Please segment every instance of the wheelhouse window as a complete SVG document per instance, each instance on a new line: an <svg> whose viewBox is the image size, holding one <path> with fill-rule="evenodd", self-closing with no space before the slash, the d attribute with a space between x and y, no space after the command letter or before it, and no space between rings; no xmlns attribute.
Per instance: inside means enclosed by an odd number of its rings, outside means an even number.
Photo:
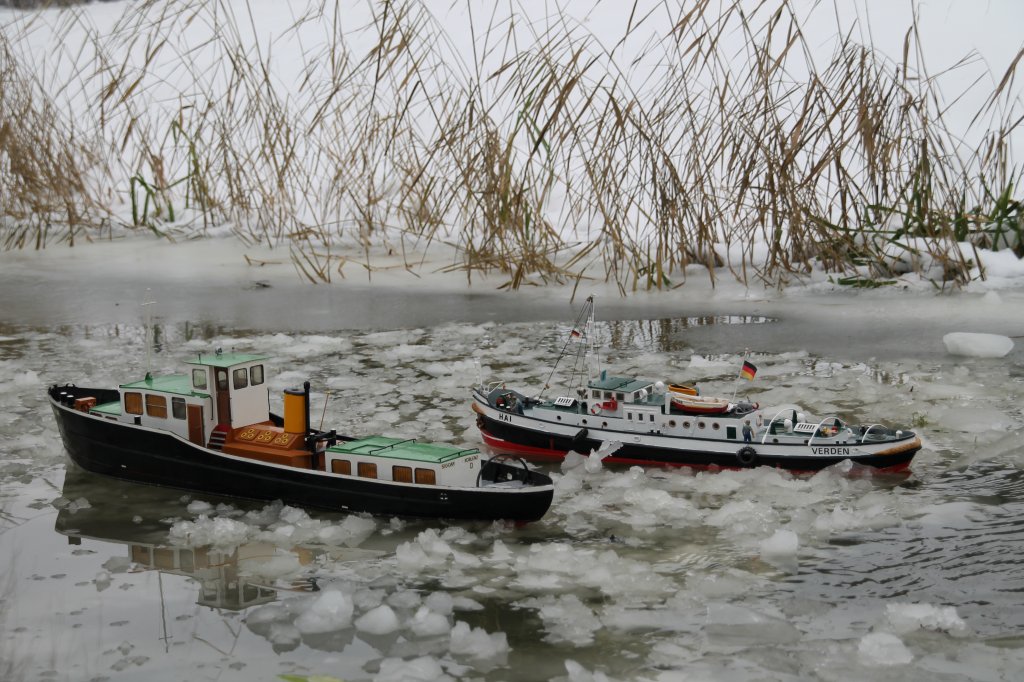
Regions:
<svg viewBox="0 0 1024 682"><path fill-rule="evenodd" d="M264 368L262 364L255 365L250 368L250 384L254 386L264 383Z"/></svg>
<svg viewBox="0 0 1024 682"><path fill-rule="evenodd" d="M207 372L205 369L195 368L192 371L192 383L194 388L204 390L208 388Z"/></svg>
<svg viewBox="0 0 1024 682"><path fill-rule="evenodd" d="M237 390L245 388L248 386L248 373L246 368L240 368L233 370L233 388Z"/></svg>
<svg viewBox="0 0 1024 682"><path fill-rule="evenodd" d="M167 418L167 401L165 396L145 394L146 414L151 417L160 418Z"/></svg>
<svg viewBox="0 0 1024 682"><path fill-rule="evenodd" d="M357 472L359 477L372 478L377 478L377 467L376 463L363 462L359 462L357 466Z"/></svg>
<svg viewBox="0 0 1024 682"><path fill-rule="evenodd" d="M186 417L186 408L185 399L178 397L171 398L172 415L175 419L184 420Z"/></svg>
<svg viewBox="0 0 1024 682"><path fill-rule="evenodd" d="M143 407L142 394L135 392L129 392L124 394L124 408L126 413L138 415L143 414Z"/></svg>

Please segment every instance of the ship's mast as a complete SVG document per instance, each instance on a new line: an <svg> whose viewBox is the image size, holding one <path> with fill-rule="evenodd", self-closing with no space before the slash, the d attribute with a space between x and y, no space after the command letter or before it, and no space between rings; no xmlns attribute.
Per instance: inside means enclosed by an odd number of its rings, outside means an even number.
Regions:
<svg viewBox="0 0 1024 682"><path fill-rule="evenodd" d="M575 348L572 352L575 356L574 364L570 372L568 387L570 391L574 386L584 390L587 382L590 378L591 369L588 361L592 355L596 360L598 375L600 371L600 361L596 351L593 338L594 316L593 294L586 299L584 307L574 321L572 329L562 348L540 393L541 398L550 386L552 378L563 357L570 353L569 348L570 344L575 344Z"/></svg>

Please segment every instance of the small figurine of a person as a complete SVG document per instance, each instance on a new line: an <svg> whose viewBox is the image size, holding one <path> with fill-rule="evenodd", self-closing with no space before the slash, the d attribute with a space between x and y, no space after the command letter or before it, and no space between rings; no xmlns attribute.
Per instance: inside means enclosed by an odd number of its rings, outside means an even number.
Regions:
<svg viewBox="0 0 1024 682"><path fill-rule="evenodd" d="M749 423L744 423L742 429L743 439L745 443L751 443L753 434L752 429Z"/></svg>

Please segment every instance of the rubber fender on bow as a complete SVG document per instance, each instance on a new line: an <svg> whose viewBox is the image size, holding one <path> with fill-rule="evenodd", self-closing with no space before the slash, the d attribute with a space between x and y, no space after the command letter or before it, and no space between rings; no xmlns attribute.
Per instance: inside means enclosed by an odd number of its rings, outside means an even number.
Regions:
<svg viewBox="0 0 1024 682"><path fill-rule="evenodd" d="M752 447L746 446L739 450L736 454L737 461L741 466L748 467L756 466L758 459L757 451Z"/></svg>
<svg viewBox="0 0 1024 682"><path fill-rule="evenodd" d="M573 451L584 452L584 448L586 447L585 442L589 431L585 428L581 428L573 437L571 443Z"/></svg>

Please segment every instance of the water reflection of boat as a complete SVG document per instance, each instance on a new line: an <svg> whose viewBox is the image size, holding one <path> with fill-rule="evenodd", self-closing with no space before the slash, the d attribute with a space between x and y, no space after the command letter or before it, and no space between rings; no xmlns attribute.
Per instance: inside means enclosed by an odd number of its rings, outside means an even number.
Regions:
<svg viewBox="0 0 1024 682"><path fill-rule="evenodd" d="M122 553L134 572L153 571L192 578L199 584L198 604L218 609L239 610L274 601L279 591L311 591L315 586L301 576L302 567L310 565L318 554L314 549L301 546L285 549L263 542L247 542L232 548L176 546L168 542L167 523L152 521L153 515L142 518L135 514L144 503L160 517L160 509L166 510L172 501L168 499L153 499L152 489L123 484L114 495L108 486L97 486L88 473L71 470L67 476L62 495L68 503L59 510L54 529L68 538L69 544L78 545L87 539L126 546ZM275 570L293 566L292 577L279 585L262 577L261 567L271 561L275 562ZM82 507L76 500L96 499L100 493L111 503Z"/></svg>
<svg viewBox="0 0 1024 682"><path fill-rule="evenodd" d="M920 438L910 430L896 430L880 424L854 426L834 415L810 420L796 409L764 411L758 404L699 396L692 389L641 378L612 376L587 362L597 357L592 348L593 301L591 297L573 328L569 341L576 340L574 380L567 394L552 398L530 397L497 381L474 387L472 405L482 437L493 450L544 459L560 459L570 451L585 453L613 444L617 445L605 462L644 465L743 468L763 465L798 471L814 471L847 460L884 470L905 470L922 444ZM752 378L757 368L744 361L743 375ZM570 355L571 342L566 344L562 355Z"/></svg>
<svg viewBox="0 0 1024 682"><path fill-rule="evenodd" d="M216 352L191 360L188 374L153 376L112 389L53 385L48 392L65 447L74 461L89 471L140 482L252 499L280 500L300 506L381 514L466 519L532 521L544 516L553 498L552 479L522 463L493 458L484 461L476 450L377 436L357 439L311 428L309 382L300 390L285 390L283 418L270 413L264 356Z"/></svg>

